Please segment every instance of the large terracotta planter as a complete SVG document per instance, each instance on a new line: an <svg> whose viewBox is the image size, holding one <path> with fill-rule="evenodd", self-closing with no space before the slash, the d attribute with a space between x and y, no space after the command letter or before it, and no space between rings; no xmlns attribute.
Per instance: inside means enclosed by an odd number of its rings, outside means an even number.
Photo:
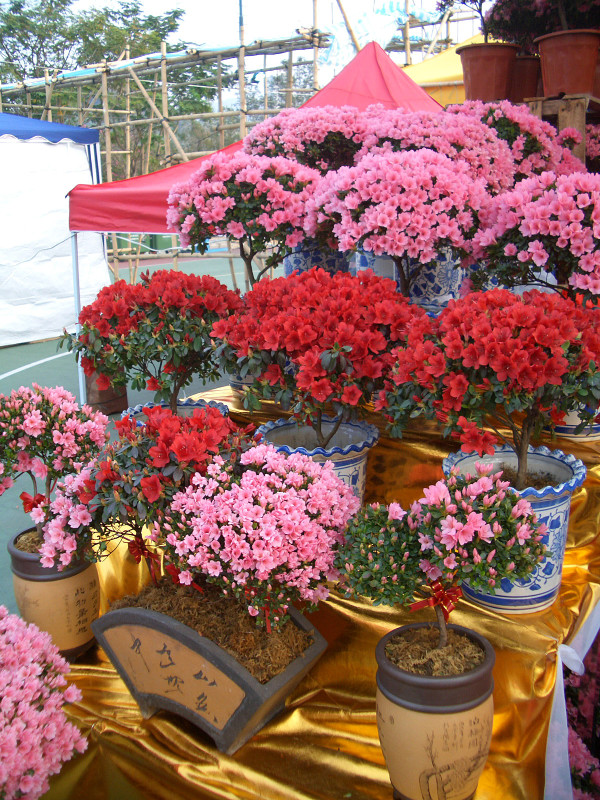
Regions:
<svg viewBox="0 0 600 800"><path fill-rule="evenodd" d="M395 800L425 800L449 798L453 800L467 800L473 797L488 756L491 741L493 717L493 669L496 654L488 640L475 632L451 623L448 628L466 635L483 649L486 657L481 665L461 675L443 677L418 675L399 668L385 656L385 646L400 631L410 628L426 627L428 623L416 623L392 631L383 637L376 646L377 676L377 720L380 742L393 787Z"/></svg>
<svg viewBox="0 0 600 800"><path fill-rule="evenodd" d="M370 449L376 444L379 438L379 432L376 426L363 421L349 421L342 424L326 448L318 446L314 429L307 425L301 425L294 419L281 418L266 423L257 429L257 433L262 435L266 442L273 444L277 449L289 455L294 452L299 452L310 457L317 462L332 461L335 474L354 490L357 497L362 500L365 493L367 460ZM334 424L334 418L323 417L323 430L325 434Z"/></svg>
<svg viewBox="0 0 600 800"><path fill-rule="evenodd" d="M540 53L544 96L556 96L560 94L592 94L594 90L595 72L600 44L600 30L586 29L553 32L535 39Z"/></svg>
<svg viewBox="0 0 600 800"><path fill-rule="evenodd" d="M122 608L107 613L93 623L93 631L146 718L162 709L184 717L210 736L220 751L230 754L235 752L270 720L284 708L287 697L326 649L328 643L299 612L292 608L289 612L295 624L312 633L314 641L303 654L294 661L281 673L262 685L225 650L190 628L161 613L142 608Z"/></svg>
<svg viewBox="0 0 600 800"><path fill-rule="evenodd" d="M480 100L484 102L508 99L511 86L511 82L515 59L520 47L516 45L505 43L476 43L457 48L456 53L460 55L463 72L463 76L466 100Z"/></svg>
<svg viewBox="0 0 600 800"><path fill-rule="evenodd" d="M536 612L548 608L555 601L560 589L563 562L566 545L572 494L585 480L586 468L582 461L559 450L550 450L546 447L529 448L528 457L528 470L553 475L554 483L541 489L527 487L517 493L529 501L540 521L547 525L548 533L544 540L550 552L526 579L520 579L512 582L507 579L502 579L494 594L472 589L465 583L462 587L464 595L480 605L504 613L515 614ZM492 463L496 471L504 466L516 469L517 463L516 455L512 448L504 446L496 449L493 456L459 452L449 455L443 462L444 475L448 475L451 468L456 464L461 474L475 474L475 462Z"/></svg>
<svg viewBox="0 0 600 800"><path fill-rule="evenodd" d="M99 615L99 585L96 564L78 561L61 571L56 567L46 568L41 565L39 554L20 551L14 543L24 531L11 538L8 543L15 597L21 617L29 623L33 623L51 635L54 643L66 659L74 659L86 652L96 642L90 625Z"/></svg>
<svg viewBox="0 0 600 800"><path fill-rule="evenodd" d="M510 87L508 99L512 104L520 104L526 99L539 96L541 89L541 66L540 57L536 55L517 55L512 71Z"/></svg>

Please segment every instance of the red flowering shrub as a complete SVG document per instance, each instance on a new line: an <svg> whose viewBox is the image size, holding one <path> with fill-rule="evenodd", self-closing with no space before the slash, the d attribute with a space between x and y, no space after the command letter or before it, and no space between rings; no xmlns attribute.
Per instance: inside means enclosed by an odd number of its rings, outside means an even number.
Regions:
<svg viewBox="0 0 600 800"><path fill-rule="evenodd" d="M258 376L244 402L249 409L257 406L259 397L293 405L296 415L314 425L320 445L325 443L320 430L321 415L330 407L340 419L355 417L363 410L375 391L383 386L383 381L394 360L390 352L394 345L402 341L409 328L427 324L427 314L397 293L394 281L375 276L370 270L354 276L344 273L330 274L321 269L314 268L306 272L272 280L263 280L244 296L244 310L214 325L213 335L225 367L231 372Z"/></svg>
<svg viewBox="0 0 600 800"><path fill-rule="evenodd" d="M554 427L568 411L580 410L581 404L597 408L600 401L600 317L598 311L584 308L559 295L530 291L520 297L502 288L484 292L475 292L450 303L437 319L430 321L431 328L414 327L409 330L405 340L392 351L396 358L391 380L378 402L390 417L393 435L400 435L410 419L419 414L438 419L444 426L444 430L458 438L465 452L493 453L493 445L501 440L516 450L519 466L516 488L524 488L527 469L527 450L532 436L544 425ZM582 410L582 428L595 414L594 410ZM501 430L510 431L507 438Z"/></svg>
<svg viewBox="0 0 600 800"><path fill-rule="evenodd" d="M41 549L43 566L52 566L56 561L67 566L76 553L92 561L100 559L112 551L111 543L125 540L136 559L149 555L142 533L143 528L160 521L175 494L189 485L194 473L205 474L207 466L216 454L234 463L241 451L253 444L248 429L241 429L217 408L208 405L202 408L195 408L192 416L180 417L161 406L144 408L145 419L142 424L129 416L117 422L118 439L108 445L102 453L76 476L70 476L58 485L55 500L50 504L49 520L44 527L44 543Z"/></svg>
<svg viewBox="0 0 600 800"><path fill-rule="evenodd" d="M102 289L94 302L81 310L79 321L82 327L79 335L64 334L68 345L80 360L86 374L99 373L98 385L100 389L131 382L134 389L149 389L155 391L155 401L168 401L174 412L179 392L197 376L204 382L217 378L219 373L212 349L210 335L213 323L239 309L241 305L240 297L213 277L189 275L173 270L159 270L152 275L142 274L140 283L132 285L122 280Z"/></svg>

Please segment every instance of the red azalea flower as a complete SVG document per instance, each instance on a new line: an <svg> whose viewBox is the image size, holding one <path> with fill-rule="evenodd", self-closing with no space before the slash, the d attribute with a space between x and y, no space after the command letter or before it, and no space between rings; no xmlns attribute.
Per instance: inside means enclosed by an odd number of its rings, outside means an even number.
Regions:
<svg viewBox="0 0 600 800"><path fill-rule="evenodd" d="M153 503L161 496L162 488L162 483L157 475L153 475L148 477L144 477L140 480L140 484L142 491L148 502Z"/></svg>

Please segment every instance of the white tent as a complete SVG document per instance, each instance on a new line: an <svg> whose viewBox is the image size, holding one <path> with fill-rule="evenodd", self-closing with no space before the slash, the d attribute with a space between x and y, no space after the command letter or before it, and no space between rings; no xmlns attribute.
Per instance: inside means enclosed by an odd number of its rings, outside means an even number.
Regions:
<svg viewBox="0 0 600 800"><path fill-rule="evenodd" d="M59 336L65 327L73 331L77 319L72 262L72 240L69 228L69 202L66 194L78 183L100 182L98 131L31 119L9 114L0 114L0 174L3 191L0 196L0 347ZM110 282L103 236L92 232L78 235L80 296L82 305L91 302L101 288Z"/></svg>

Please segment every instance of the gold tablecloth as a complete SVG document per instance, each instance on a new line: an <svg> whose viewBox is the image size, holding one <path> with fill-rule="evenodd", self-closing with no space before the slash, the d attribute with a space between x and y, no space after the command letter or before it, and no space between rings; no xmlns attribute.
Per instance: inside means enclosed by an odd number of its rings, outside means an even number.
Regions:
<svg viewBox="0 0 600 800"><path fill-rule="evenodd" d="M385 632L408 621L431 619L427 610L412 614L392 608L347 600L334 592L311 618L329 642L329 648L290 697L285 711L231 757L218 752L211 740L186 721L163 712L146 721L102 650L96 647L73 666L70 679L83 690L83 700L68 711L90 740L87 752L64 765L60 774L53 778L47 800L189 800L193 798L261 800L390 800L392 789L379 744L375 714L375 644ZM464 599L452 614L452 621L475 629L489 638L496 650L494 702L495 710L491 751L475 796L476 800L541 800L544 796L545 756L553 694L557 675L556 656L559 645L570 640L588 619L600 596L600 443L584 444L558 439L541 443L570 452L586 462L588 477L573 498L568 542L560 596L548 611L511 617L484 610ZM382 437L369 456L366 500L410 502L420 496L422 488L441 476L441 460L453 445L440 437L432 426L421 423L401 441ZM99 565L104 609L110 600L140 587L145 579L143 572L127 555L112 557ZM203 394L204 398L228 402L234 418L245 416L227 388ZM274 415L268 410L251 417L257 424Z"/></svg>

